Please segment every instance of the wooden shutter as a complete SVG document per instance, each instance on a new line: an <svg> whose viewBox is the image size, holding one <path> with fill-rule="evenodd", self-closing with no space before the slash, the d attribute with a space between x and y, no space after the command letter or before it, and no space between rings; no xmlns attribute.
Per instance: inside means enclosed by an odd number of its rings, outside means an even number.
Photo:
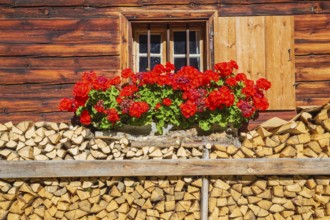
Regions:
<svg viewBox="0 0 330 220"><path fill-rule="evenodd" d="M292 16L259 16L257 17L221 17L215 18L214 25L214 57L215 63L218 62L228 61L232 59L237 61L239 68L239 72L244 72L250 77L255 80L260 77L264 77L271 81L272 87L267 93L271 110L282 110L295 109L295 90L294 85L295 79L294 56L294 21Z"/></svg>

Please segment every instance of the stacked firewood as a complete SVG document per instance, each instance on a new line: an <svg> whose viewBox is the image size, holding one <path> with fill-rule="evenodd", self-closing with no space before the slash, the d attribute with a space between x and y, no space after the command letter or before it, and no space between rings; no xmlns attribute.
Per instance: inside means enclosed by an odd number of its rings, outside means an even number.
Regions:
<svg viewBox="0 0 330 220"><path fill-rule="evenodd" d="M200 219L200 189L202 184L202 180L197 178L179 178L175 177L161 178L152 177L126 178L113 177L111 178L95 178L30 180L23 181L17 180L0 180L0 219L29 219L33 220L40 219L65 219L69 220L76 219L111 219L115 220L136 219L140 220L147 219L185 219L189 220Z"/></svg>
<svg viewBox="0 0 330 220"><path fill-rule="evenodd" d="M328 158L330 155L330 117L330 103L319 108L312 108L303 110L295 117L290 121L285 121L278 118L274 118L260 125L260 127L246 134L245 139L242 144L242 147L238 148L231 145L227 146L216 144L213 147L213 151L210 155L211 159L222 158Z"/></svg>
<svg viewBox="0 0 330 220"><path fill-rule="evenodd" d="M140 146L131 146L130 142L127 138L123 137L117 140L104 140L99 138L95 138L89 129L79 126L72 127L65 123L39 122L34 123L26 121L14 125L10 122L3 124L0 123L0 159L5 160L113 160L136 159L184 159L193 158L197 159L202 157L203 146L188 147L170 146L166 147Z"/></svg>
<svg viewBox="0 0 330 220"><path fill-rule="evenodd" d="M215 220L236 219L253 220L253 219L276 220L291 220L330 219L330 178L326 176L283 176L285 177L273 176L266 177L246 176L238 177L229 176L231 177L212 178L210 181L209 196L209 219Z"/></svg>

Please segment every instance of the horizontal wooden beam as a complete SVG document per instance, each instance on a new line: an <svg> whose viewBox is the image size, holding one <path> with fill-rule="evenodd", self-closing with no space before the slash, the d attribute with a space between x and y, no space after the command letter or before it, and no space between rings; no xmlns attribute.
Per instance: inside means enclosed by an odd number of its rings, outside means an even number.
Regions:
<svg viewBox="0 0 330 220"><path fill-rule="evenodd" d="M263 158L261 159L207 159L175 160L141 160L105 161L0 161L0 178L24 178L69 177L114 176L189 176L222 175L330 175L330 159L326 158L320 159L271 159Z"/></svg>

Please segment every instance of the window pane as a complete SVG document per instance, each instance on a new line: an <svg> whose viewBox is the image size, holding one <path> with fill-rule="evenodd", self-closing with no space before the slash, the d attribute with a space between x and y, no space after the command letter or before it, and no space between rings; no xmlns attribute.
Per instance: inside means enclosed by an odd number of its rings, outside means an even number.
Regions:
<svg viewBox="0 0 330 220"><path fill-rule="evenodd" d="M139 72L142 72L147 71L148 65L148 58L146 57L140 57L139 60ZM160 57L151 57L151 69L153 69L153 68L156 64L160 64L161 60Z"/></svg>
<svg viewBox="0 0 330 220"><path fill-rule="evenodd" d="M189 38L190 36L189 40L190 54L199 54L199 43L197 37L196 39L197 32L195 31L190 31Z"/></svg>
<svg viewBox="0 0 330 220"><path fill-rule="evenodd" d="M160 64L161 62L161 61L160 57L151 57L151 71L156 64Z"/></svg>
<svg viewBox="0 0 330 220"><path fill-rule="evenodd" d="M150 52L153 53L160 53L161 37L160 35L156 35L152 34L151 37L150 41L151 45ZM142 53L147 53L147 35L143 34L145 35L139 35L139 52Z"/></svg>
<svg viewBox="0 0 330 220"><path fill-rule="evenodd" d="M174 54L186 54L186 32L180 31L182 32L174 32ZM196 35L197 35L197 32L195 31L190 31L189 34L189 40L190 54L199 54L199 42Z"/></svg>
<svg viewBox="0 0 330 220"><path fill-rule="evenodd" d="M200 70L200 58L198 57L193 57L195 58L190 58L190 66L192 66L199 70Z"/></svg>
<svg viewBox="0 0 330 220"><path fill-rule="evenodd" d="M147 57L140 57L139 60L139 72L143 72L146 71L146 70L148 66L148 61Z"/></svg>
<svg viewBox="0 0 330 220"><path fill-rule="evenodd" d="M174 54L186 54L186 32L180 31L182 32L175 32L173 33L174 41Z"/></svg>
<svg viewBox="0 0 330 220"><path fill-rule="evenodd" d="M186 65L186 58L174 58L174 64L176 68L177 71L181 69L182 67Z"/></svg>

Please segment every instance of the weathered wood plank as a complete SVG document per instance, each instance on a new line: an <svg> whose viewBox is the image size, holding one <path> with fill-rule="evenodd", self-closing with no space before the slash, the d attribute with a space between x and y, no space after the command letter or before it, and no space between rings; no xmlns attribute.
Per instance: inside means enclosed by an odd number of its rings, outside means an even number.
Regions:
<svg viewBox="0 0 330 220"><path fill-rule="evenodd" d="M119 36L117 32L113 31L91 31L75 30L69 31L47 30L10 30L6 31L0 31L0 43L18 43L22 44L27 43L73 43L77 44L94 43L106 43L119 44Z"/></svg>
<svg viewBox="0 0 330 220"><path fill-rule="evenodd" d="M35 6L63 6L61 7L68 6L84 6L85 1L83 0L69 0L71 1L63 0L58 0L54 1L50 0L15 0L12 5L18 7L26 6L30 7Z"/></svg>
<svg viewBox="0 0 330 220"><path fill-rule="evenodd" d="M42 57L53 56L63 57L76 56L104 56L119 55L119 44L107 44L85 44L81 45L77 44L46 44L42 45L38 44L13 44L3 45L5 44L0 45L0 56L38 56Z"/></svg>
<svg viewBox="0 0 330 220"><path fill-rule="evenodd" d="M128 11L123 13L129 20L143 20L147 19L168 20L173 20L177 19L184 20L184 19L188 20L193 18L194 19L207 19L213 15L215 11L196 11L198 10L191 11L183 10L177 11L179 10L174 10L168 11L162 10L156 11L158 10L154 10L150 11L136 11L132 12Z"/></svg>
<svg viewBox="0 0 330 220"><path fill-rule="evenodd" d="M59 96L56 98L47 98L49 99L35 98L31 99L27 96L26 98L22 99L12 98L11 100L0 98L0 112L9 113L11 113L16 112L14 113L21 112L23 113L28 111L35 112L43 111L44 112L48 112L59 111L58 106L61 99L65 97L66 96Z"/></svg>
<svg viewBox="0 0 330 220"><path fill-rule="evenodd" d="M321 42L325 43L329 41L330 37L330 29L314 29L312 28L308 30L296 30L295 33L295 43L321 43Z"/></svg>
<svg viewBox="0 0 330 220"><path fill-rule="evenodd" d="M73 83L81 79L82 74L91 69L81 70L64 69L59 69L51 70L53 69L39 70L31 70L21 69L13 70L0 70L0 78L4 79L0 83L5 85L8 84L12 84L35 83L54 83L58 84L63 83ZM100 75L109 76L109 77L113 76L119 72L112 69L100 69L96 71Z"/></svg>
<svg viewBox="0 0 330 220"><path fill-rule="evenodd" d="M330 53L330 41L322 43L324 42L311 43L307 42L308 43L296 43L295 46L295 54L298 55L303 55L328 54Z"/></svg>
<svg viewBox="0 0 330 220"><path fill-rule="evenodd" d="M318 159L268 159L215 159L205 160L201 159L181 160L148 160L136 161L132 160L116 161L0 161L0 178L34 178L57 177L79 177L102 176L181 176L220 175L330 175L330 159L326 158Z"/></svg>
<svg viewBox="0 0 330 220"><path fill-rule="evenodd" d="M36 19L44 18L48 19L50 18L54 19L63 18L67 19L70 18L77 18L81 19L82 17L95 18L104 18L104 17L112 19L118 19L120 9L111 7L109 8L104 8L82 7L41 7L43 8L37 7L3 7L1 8L0 19L8 18L15 19L15 18L22 19L27 19L38 18Z"/></svg>
<svg viewBox="0 0 330 220"><path fill-rule="evenodd" d="M297 99L296 102L297 106L321 106L329 102L330 100L330 96L327 94L323 94L327 96L328 97L319 97L303 96L301 97L297 95ZM320 94L315 94L318 96L320 96Z"/></svg>
<svg viewBox="0 0 330 220"><path fill-rule="evenodd" d="M20 112L8 113L0 112L0 121L1 123L5 123L9 121L11 121L14 123L18 123L22 121L35 121L33 122L41 121L62 122L70 122L73 117L73 113L71 112L45 112L44 113L42 109L40 111L30 112L23 112L25 113Z"/></svg>
<svg viewBox="0 0 330 220"><path fill-rule="evenodd" d="M316 68L318 67L312 68L296 68L296 81L300 82L301 81L330 81L330 66L326 67L322 67Z"/></svg>
<svg viewBox="0 0 330 220"><path fill-rule="evenodd" d="M0 19L0 30L35 30L39 29L48 30L76 30L99 31L119 31L119 19L109 18L96 18L74 19L67 19L69 18L61 19L27 19L22 18L18 19Z"/></svg>
<svg viewBox="0 0 330 220"><path fill-rule="evenodd" d="M326 29L330 28L330 14L319 14L315 15L313 14L311 15L299 15L295 16L295 30L300 30L300 31L308 29L307 30L315 29L313 30L320 29Z"/></svg>
<svg viewBox="0 0 330 220"><path fill-rule="evenodd" d="M266 48L265 52L266 56L266 63L265 67L266 77L272 84L272 88L267 93L267 97L269 100L269 109L273 109L282 110L295 108L295 92L294 88L295 76L294 47L294 21L292 16L267 16L265 19L265 40Z"/></svg>
<svg viewBox="0 0 330 220"><path fill-rule="evenodd" d="M72 92L74 84L23 84L19 85L0 85L0 92L1 96L0 98L3 100L8 100L12 99L16 100L25 99L39 99L56 98L68 96L72 96Z"/></svg>
<svg viewBox="0 0 330 220"><path fill-rule="evenodd" d="M330 13L330 2L326 1L313 1L311 2L299 2L285 3L287 4L280 3L268 4L264 2L262 4L242 5L223 5L218 9L220 16L231 16L266 15L288 15L309 14L313 14Z"/></svg>
<svg viewBox="0 0 330 220"><path fill-rule="evenodd" d="M3 72L6 69L11 69L15 70L20 69L36 70L53 69L51 70L59 69L63 69L64 67L68 70L80 70L78 69L85 70L83 69L90 70L95 70L97 74L99 69L111 69L115 71L120 69L119 63L120 64L119 56L103 56L97 57L46 57L44 58L40 57L36 58L32 57L1 57L0 62L0 68Z"/></svg>
<svg viewBox="0 0 330 220"><path fill-rule="evenodd" d="M295 60L296 66L297 69L302 68L311 68L326 67L330 67L330 55L310 55L306 56L295 56Z"/></svg>
<svg viewBox="0 0 330 220"><path fill-rule="evenodd" d="M330 82L328 81L324 82L301 82L297 83L296 92L298 94L330 94Z"/></svg>

